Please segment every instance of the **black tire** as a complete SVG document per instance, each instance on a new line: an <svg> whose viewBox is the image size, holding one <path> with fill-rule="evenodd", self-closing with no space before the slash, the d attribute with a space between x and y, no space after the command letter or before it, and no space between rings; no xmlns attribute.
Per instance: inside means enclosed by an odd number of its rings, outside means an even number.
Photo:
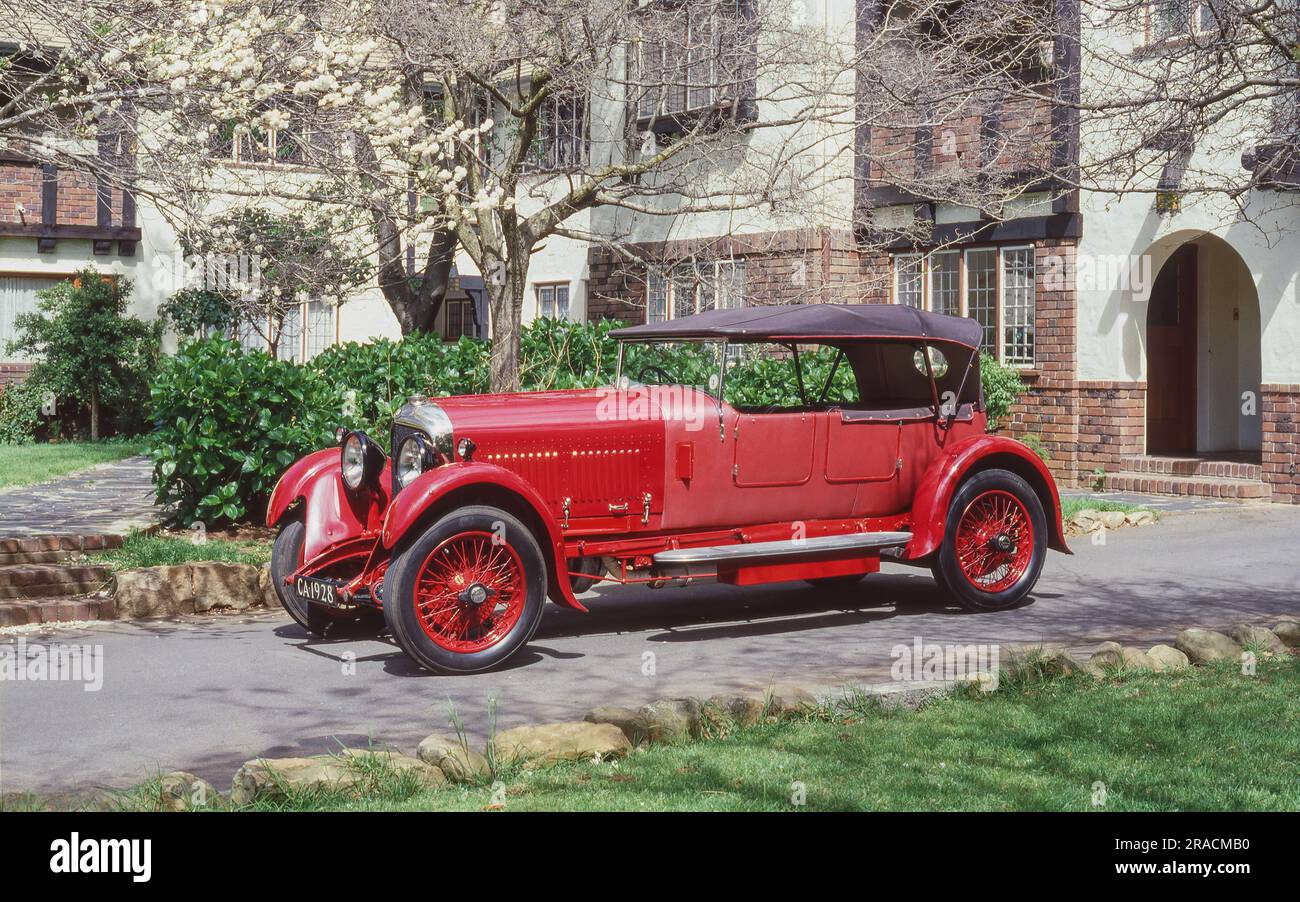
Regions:
<svg viewBox="0 0 1300 902"><path fill-rule="evenodd" d="M305 528L302 520L294 519L283 526L274 543L270 568L273 586L282 606L292 619L314 636L322 639L328 633L345 632L352 636L377 635L384 627L383 615L378 611L364 610L356 612L334 611L320 605L312 605L298 598L283 581L301 565Z"/></svg>
<svg viewBox="0 0 1300 902"><path fill-rule="evenodd" d="M946 520L944 538L931 569L939 586L965 609L974 612L990 612L1008 609L1020 602L1033 588L1039 577L1047 551L1048 535L1044 511L1039 497L1023 478L1007 470L992 469L979 472L960 485L951 502ZM1004 523L1007 527L989 531L989 561L970 568L978 572L968 575L958 558L957 540L965 517L969 517L966 535L979 534L976 524ZM998 504L1006 504L1009 513L1006 518L980 517L981 511ZM1005 536L1011 549L993 549L993 543L1002 541ZM1022 547L1026 538L1032 543L1026 553ZM1018 501L1018 507L1010 502L1008 496ZM986 589L976 580L986 580ZM983 507L974 506L978 500Z"/></svg>
<svg viewBox="0 0 1300 902"><path fill-rule="evenodd" d="M571 576L572 591L576 595L589 590L598 581L594 578L601 573L602 563L601 558L568 558L568 569Z"/></svg>
<svg viewBox="0 0 1300 902"><path fill-rule="evenodd" d="M843 590L851 588L859 584L866 574L851 574L838 576L816 578L805 580L808 584L814 587L827 590Z"/></svg>
<svg viewBox="0 0 1300 902"><path fill-rule="evenodd" d="M499 665L525 645L539 627L546 600L547 570L541 548L527 527L506 511L486 506L468 506L443 516L403 548L390 565L385 577L384 592L384 614L390 631L398 646L421 667L434 672L452 674L480 672ZM440 645L422 623L416 604L415 588L420 572L436 550L446 542L465 533L500 536L522 570L522 575L514 582L515 592L522 594L520 615L504 634L494 639L488 647L471 651L460 651ZM456 602L469 611L468 602Z"/></svg>

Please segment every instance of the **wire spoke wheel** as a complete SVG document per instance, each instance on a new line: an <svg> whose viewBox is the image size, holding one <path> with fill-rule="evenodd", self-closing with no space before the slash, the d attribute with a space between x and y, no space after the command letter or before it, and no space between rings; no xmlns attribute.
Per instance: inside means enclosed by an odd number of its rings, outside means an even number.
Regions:
<svg viewBox="0 0 1300 902"><path fill-rule="evenodd" d="M416 575L414 604L417 621L427 636L442 649L461 654L472 654L490 648L509 634L522 616L526 597L526 584L524 566L517 552L492 532L469 531L456 534L444 540L425 558Z"/></svg>
<svg viewBox="0 0 1300 902"><path fill-rule="evenodd" d="M960 517L955 538L955 552L958 565L965 578L979 591L993 593L1004 591L1017 583L1029 568L1034 551L1034 533L1029 513L1022 501L1011 492L999 489L983 492L970 501Z"/></svg>

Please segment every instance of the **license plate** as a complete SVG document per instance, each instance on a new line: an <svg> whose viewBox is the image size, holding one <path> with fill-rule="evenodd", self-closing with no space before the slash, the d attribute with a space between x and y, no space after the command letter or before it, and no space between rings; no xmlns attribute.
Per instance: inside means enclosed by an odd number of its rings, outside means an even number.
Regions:
<svg viewBox="0 0 1300 902"><path fill-rule="evenodd" d="M306 601L336 607L341 604L338 594L339 585L332 581L304 576L300 576L295 579L294 590L298 597Z"/></svg>

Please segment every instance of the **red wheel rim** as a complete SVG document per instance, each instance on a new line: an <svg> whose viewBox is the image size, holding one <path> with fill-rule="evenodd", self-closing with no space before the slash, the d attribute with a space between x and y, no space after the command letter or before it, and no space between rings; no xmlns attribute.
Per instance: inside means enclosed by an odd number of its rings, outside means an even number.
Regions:
<svg viewBox="0 0 1300 902"><path fill-rule="evenodd" d="M977 495L964 510L958 523L955 545L957 562L967 580L980 592L999 593L1015 585L1027 571L1032 557L1034 536L1028 511L1019 498L1007 491L993 490Z"/></svg>
<svg viewBox="0 0 1300 902"><path fill-rule="evenodd" d="M464 532L446 539L429 554L418 571L415 586L415 612L421 627L433 642L449 651L466 654L482 651L501 641L517 623L522 615L526 597L525 573L521 560L513 548L489 532Z"/></svg>

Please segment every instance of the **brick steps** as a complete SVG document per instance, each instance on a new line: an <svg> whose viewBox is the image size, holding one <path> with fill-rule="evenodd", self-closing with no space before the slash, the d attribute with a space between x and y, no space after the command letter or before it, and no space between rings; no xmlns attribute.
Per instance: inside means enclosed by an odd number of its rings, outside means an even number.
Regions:
<svg viewBox="0 0 1300 902"><path fill-rule="evenodd" d="M82 594L96 591L104 586L113 576L109 567L72 563L23 564L0 566L0 599L57 597Z"/></svg>
<svg viewBox="0 0 1300 902"><path fill-rule="evenodd" d="M1150 456L1129 456L1121 459L1122 470L1127 473L1180 476L1196 476L1255 481L1262 479L1262 467L1258 464L1226 460L1213 460L1196 457Z"/></svg>
<svg viewBox="0 0 1300 902"><path fill-rule="evenodd" d="M1105 485L1106 491L1162 495L1187 496L1242 501L1269 500L1271 493L1269 486L1259 479L1232 478L1204 475L1172 475L1160 473L1126 471L1107 475Z"/></svg>
<svg viewBox="0 0 1300 902"><path fill-rule="evenodd" d="M19 626L45 623L96 620L110 620L115 618L115 600L110 596L97 597L66 597L41 599L0 601L0 627Z"/></svg>
<svg viewBox="0 0 1300 902"><path fill-rule="evenodd" d="M0 538L0 566L15 564L47 563L69 560L82 553L116 548L122 545L123 537L119 535L90 534L86 535L56 535L19 538Z"/></svg>
<svg viewBox="0 0 1300 902"><path fill-rule="evenodd" d="M86 561L84 553L118 547L122 542L122 536L93 534L0 539L0 627L67 621L111 619L115 616L114 600L109 596L86 597L105 589L112 579L112 569Z"/></svg>

